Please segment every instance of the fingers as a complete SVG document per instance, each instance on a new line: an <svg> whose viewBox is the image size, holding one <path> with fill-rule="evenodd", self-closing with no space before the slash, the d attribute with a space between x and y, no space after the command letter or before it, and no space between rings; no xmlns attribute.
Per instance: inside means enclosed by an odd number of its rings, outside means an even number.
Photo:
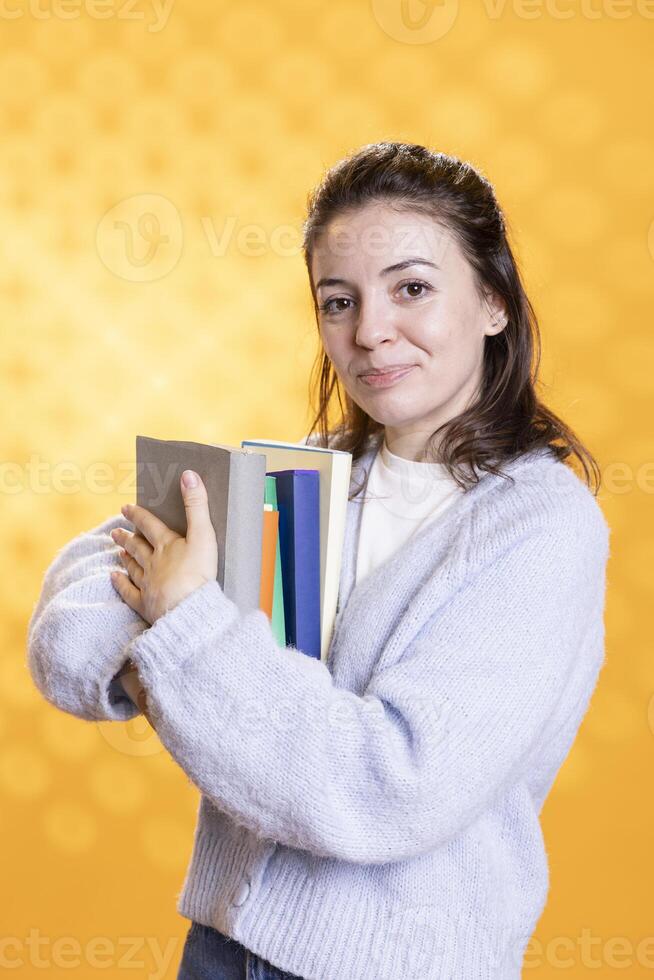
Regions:
<svg viewBox="0 0 654 980"><path fill-rule="evenodd" d="M149 542L138 532L130 532L122 528L115 528L110 533L113 540L120 545L144 568L151 557L153 549Z"/></svg>
<svg viewBox="0 0 654 980"><path fill-rule="evenodd" d="M145 539L151 544L153 548L167 540L172 533L166 524L145 508L135 504L126 504L121 507L121 511L137 528Z"/></svg>
<svg viewBox="0 0 654 980"><path fill-rule="evenodd" d="M140 564L134 558L130 556L126 550L121 550L119 553L119 558L127 570L131 579L140 591L142 587L144 578L144 571Z"/></svg>
<svg viewBox="0 0 654 980"><path fill-rule="evenodd" d="M130 580L129 575L125 572L119 570L111 571L110 577L114 587L123 600L133 609L143 617L143 613L141 609L141 595L140 591Z"/></svg>

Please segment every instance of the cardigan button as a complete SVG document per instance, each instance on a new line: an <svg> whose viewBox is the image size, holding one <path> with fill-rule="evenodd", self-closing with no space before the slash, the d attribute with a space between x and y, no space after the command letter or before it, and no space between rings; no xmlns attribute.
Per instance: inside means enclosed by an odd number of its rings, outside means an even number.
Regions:
<svg viewBox="0 0 654 980"><path fill-rule="evenodd" d="M233 902L232 904L237 907L242 905L247 899L250 893L250 884L249 879L241 882L234 895Z"/></svg>

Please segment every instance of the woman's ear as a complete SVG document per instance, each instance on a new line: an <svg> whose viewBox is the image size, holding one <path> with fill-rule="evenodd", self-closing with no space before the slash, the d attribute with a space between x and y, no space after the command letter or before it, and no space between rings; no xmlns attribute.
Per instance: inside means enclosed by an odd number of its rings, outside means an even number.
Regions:
<svg viewBox="0 0 654 980"><path fill-rule="evenodd" d="M488 320L484 332L488 335L493 335L498 333L505 328L508 321L508 316L505 302L501 296L495 290L487 289L485 293L485 304Z"/></svg>

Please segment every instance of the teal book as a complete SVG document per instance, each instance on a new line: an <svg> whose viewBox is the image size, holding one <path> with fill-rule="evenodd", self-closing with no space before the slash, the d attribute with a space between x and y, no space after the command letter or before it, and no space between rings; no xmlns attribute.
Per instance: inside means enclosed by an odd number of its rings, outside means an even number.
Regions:
<svg viewBox="0 0 654 980"><path fill-rule="evenodd" d="M272 626L272 630L279 645L283 647L286 645L286 629L284 607L283 584L280 542L277 534L274 582ZM276 487L276 477L266 475L264 503L271 505L274 510L278 511L278 507Z"/></svg>

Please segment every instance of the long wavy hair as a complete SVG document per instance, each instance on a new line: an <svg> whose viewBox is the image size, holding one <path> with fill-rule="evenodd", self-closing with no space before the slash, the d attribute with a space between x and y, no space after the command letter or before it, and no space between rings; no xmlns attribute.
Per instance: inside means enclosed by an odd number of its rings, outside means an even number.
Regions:
<svg viewBox="0 0 654 980"><path fill-rule="evenodd" d="M303 224L303 252L309 276L318 331L320 335L318 302L310 269L315 244L333 219L372 203L387 203L399 212L427 214L453 234L472 268L476 288L482 298L490 287L505 301L508 320L500 333L485 336L481 386L475 403L439 427L428 439L422 460L441 462L464 491L477 482L484 471L512 478L502 471L502 464L538 447L546 447L562 462L575 455L581 464L585 481L596 496L601 483L601 472L595 459L566 424L541 402L536 392L540 359L540 336L536 315L524 287L507 235L507 224L489 181L469 163L418 144L385 141L365 145L330 168L308 196L306 218ZM315 414L309 436L316 445L350 451L354 464L373 442L381 443L385 426L368 415L343 388L322 343L310 375L309 398ZM328 418L335 389L341 416L330 430Z"/></svg>

